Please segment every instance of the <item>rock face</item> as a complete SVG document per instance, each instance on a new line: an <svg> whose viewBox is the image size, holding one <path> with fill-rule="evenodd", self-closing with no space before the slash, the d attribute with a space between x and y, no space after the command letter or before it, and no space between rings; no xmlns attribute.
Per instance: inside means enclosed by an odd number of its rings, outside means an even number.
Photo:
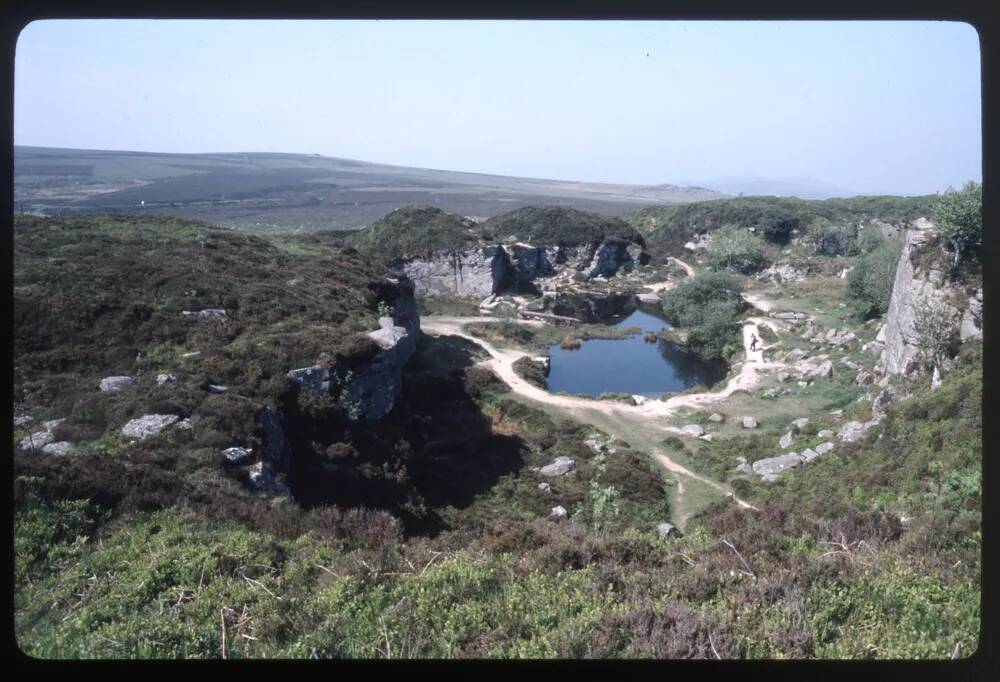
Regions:
<svg viewBox="0 0 1000 682"><path fill-rule="evenodd" d="M907 230L902 252L899 259L884 327L880 330L876 340L884 343L876 369L881 372L894 375L906 375L919 370L920 355L914 323L918 307L926 302L951 308L961 320L958 332L961 339L982 338L982 293L980 289L973 297L967 296L955 286L945 283L940 270L913 264L925 249L938 247L928 245L933 236L932 225L925 220L914 222L913 229ZM949 301L965 301L963 309L957 309L962 303L953 304Z"/></svg>
<svg viewBox="0 0 1000 682"><path fill-rule="evenodd" d="M428 297L449 296L481 298L504 292L522 290L538 292L533 280L554 275L561 269L570 268L583 272L588 278L613 276L623 271L627 272L648 261L649 257L642 245L618 238L609 238L602 241L586 244L533 245L520 242L509 244L485 244L461 251L442 252L429 257L404 260L395 264L414 284L417 291Z"/></svg>
<svg viewBox="0 0 1000 682"><path fill-rule="evenodd" d="M404 262L401 267L408 278L413 281L415 288L428 297L443 296L468 296L483 297L500 292L509 281L515 271L505 250L499 245L477 247L466 251L442 254L430 259L417 259Z"/></svg>
<svg viewBox="0 0 1000 682"><path fill-rule="evenodd" d="M163 429L176 422L179 418L177 415L171 415L151 414L129 421L121 430L122 435L128 437L142 440L158 433Z"/></svg>
<svg viewBox="0 0 1000 682"><path fill-rule="evenodd" d="M347 408L348 416L355 421L374 421L382 418L392 410L402 389L402 370L415 351L419 328L419 315L413 293L413 284L407 279L392 282L399 286L399 294L393 304L392 316L380 317L379 329L369 332L369 336L380 348L370 360L349 370L323 367L308 367L288 371L289 378L307 388L324 392L336 391L339 400Z"/></svg>
<svg viewBox="0 0 1000 682"><path fill-rule="evenodd" d="M633 293L611 292L602 294L596 292L585 294L574 292L559 292L552 294L545 294L540 302L540 310L557 315L574 318L586 322L601 322L618 316L630 314L638 307L638 299Z"/></svg>

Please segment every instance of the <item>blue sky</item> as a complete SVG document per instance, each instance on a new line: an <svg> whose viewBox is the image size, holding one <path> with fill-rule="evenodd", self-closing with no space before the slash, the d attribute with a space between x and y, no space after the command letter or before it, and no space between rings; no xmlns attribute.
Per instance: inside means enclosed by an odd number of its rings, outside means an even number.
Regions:
<svg viewBox="0 0 1000 682"><path fill-rule="evenodd" d="M711 182L728 179L805 180L855 193L927 194L981 178L981 109L978 35L968 24L941 22L626 22L234 21L64 20L28 24L18 40L15 67L15 144L167 152L261 151L315 153L394 164L533 177L622 183Z"/></svg>

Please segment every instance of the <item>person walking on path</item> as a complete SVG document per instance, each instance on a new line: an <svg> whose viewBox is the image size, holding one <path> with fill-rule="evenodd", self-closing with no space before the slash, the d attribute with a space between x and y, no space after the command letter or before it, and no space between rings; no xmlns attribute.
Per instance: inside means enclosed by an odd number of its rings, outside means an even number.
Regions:
<svg viewBox="0 0 1000 682"><path fill-rule="evenodd" d="M752 352L756 352L757 338L755 334L751 334L750 351Z"/></svg>

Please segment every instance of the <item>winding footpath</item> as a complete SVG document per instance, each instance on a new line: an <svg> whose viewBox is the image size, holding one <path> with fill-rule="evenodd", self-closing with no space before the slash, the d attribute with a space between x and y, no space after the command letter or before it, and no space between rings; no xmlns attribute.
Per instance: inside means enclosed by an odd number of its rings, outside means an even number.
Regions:
<svg viewBox="0 0 1000 682"><path fill-rule="evenodd" d="M474 322L495 322L495 317L457 317L433 316L421 318L421 328L425 333L436 336L458 336L477 344L491 356L480 365L492 370L518 395L530 401L554 408L569 418L601 429L628 443L637 432L647 434L653 443L667 434L690 438L681 428L664 424L661 420L675 415L682 408L698 408L722 401L737 391L751 389L759 383L759 372L784 368L786 363L764 360L762 351L764 347L760 341L756 351L750 351L751 334L760 339L759 326L765 321L761 317L747 318L742 331L745 357L738 371L720 391L672 396L667 400L649 400L640 405L635 405L554 394L533 385L520 377L512 367L515 362L528 354L517 350L500 348L465 331L464 325ZM697 481L724 495L732 495L735 502L744 508L757 509L735 496L728 486L698 474L672 459L660 449L654 446L647 448L659 464L675 475L677 484L676 525L683 527L689 515L684 505L684 478ZM769 309L765 301L746 296L746 300L762 310ZM522 324L536 326L545 324L537 320L516 320ZM682 261L674 259L692 275L694 270ZM657 291L670 288L662 285Z"/></svg>

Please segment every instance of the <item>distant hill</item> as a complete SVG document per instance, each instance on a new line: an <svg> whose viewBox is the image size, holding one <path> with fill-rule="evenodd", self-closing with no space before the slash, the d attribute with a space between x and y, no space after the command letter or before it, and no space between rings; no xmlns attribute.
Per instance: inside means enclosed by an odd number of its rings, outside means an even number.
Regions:
<svg viewBox="0 0 1000 682"><path fill-rule="evenodd" d="M404 167L307 154L245 153L169 154L141 152L64 149L18 146L14 149L16 211L52 215L90 213L146 213L187 217L252 231L271 232L358 229L405 205L426 205L463 216L487 218L529 205L552 205L618 216L642 207L720 198L726 195L713 190L666 185L653 186L574 182Z"/></svg>
<svg viewBox="0 0 1000 682"><path fill-rule="evenodd" d="M704 181L691 182L686 184L696 185L732 195L759 196L779 196L806 199L823 199L855 196L858 192L810 178L740 178L728 177Z"/></svg>

